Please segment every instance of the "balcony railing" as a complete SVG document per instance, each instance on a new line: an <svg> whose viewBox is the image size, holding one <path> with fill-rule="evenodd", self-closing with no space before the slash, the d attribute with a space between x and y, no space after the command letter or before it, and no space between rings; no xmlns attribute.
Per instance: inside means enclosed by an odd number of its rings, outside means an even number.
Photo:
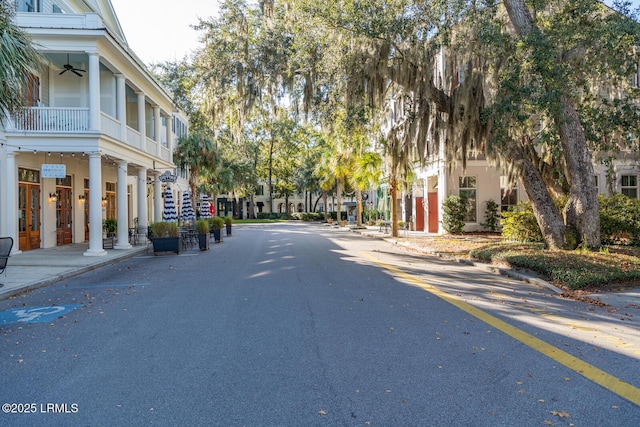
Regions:
<svg viewBox="0 0 640 427"><path fill-rule="evenodd" d="M16 131L41 132L82 132L88 130L88 126L89 108L62 108L40 107L32 107L20 111L13 115L10 128Z"/></svg>

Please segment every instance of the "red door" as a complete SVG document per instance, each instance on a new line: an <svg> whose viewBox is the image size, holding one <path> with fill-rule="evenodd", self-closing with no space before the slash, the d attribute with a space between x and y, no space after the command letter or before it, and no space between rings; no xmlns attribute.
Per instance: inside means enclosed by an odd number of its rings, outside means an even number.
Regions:
<svg viewBox="0 0 640 427"><path fill-rule="evenodd" d="M433 233L437 233L438 231L439 220L438 213L439 209L438 208L438 192L428 192L428 232Z"/></svg>
<svg viewBox="0 0 640 427"><path fill-rule="evenodd" d="M416 197L416 203L415 208L416 216L415 223L416 231L424 231L424 206L423 208L424 198L422 197Z"/></svg>

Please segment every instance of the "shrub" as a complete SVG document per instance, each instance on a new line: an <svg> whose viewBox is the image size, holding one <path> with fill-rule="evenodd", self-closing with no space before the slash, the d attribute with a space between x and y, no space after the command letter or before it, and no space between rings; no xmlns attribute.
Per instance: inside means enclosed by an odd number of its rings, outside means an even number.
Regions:
<svg viewBox="0 0 640 427"><path fill-rule="evenodd" d="M487 222L481 224L483 227L487 228L493 232L497 231L500 226L500 215L498 211L499 205L493 200L491 199L486 201L485 206L485 221Z"/></svg>
<svg viewBox="0 0 640 427"><path fill-rule="evenodd" d="M209 233L210 229L208 221L204 219L199 219L201 220L196 221L195 227L197 232L200 234L205 234Z"/></svg>
<svg viewBox="0 0 640 427"><path fill-rule="evenodd" d="M224 219L225 226L226 225L231 225L232 223L232 217L230 216L226 216Z"/></svg>
<svg viewBox="0 0 640 427"><path fill-rule="evenodd" d="M516 207L512 207L506 212L502 212L502 235L506 240L521 242L542 242L543 240L541 233L530 202L519 202Z"/></svg>
<svg viewBox="0 0 640 427"><path fill-rule="evenodd" d="M224 222L223 218L222 218L218 216L215 216L211 218L210 217L209 222L211 228L216 229L222 229Z"/></svg>
<svg viewBox="0 0 640 427"><path fill-rule="evenodd" d="M621 194L615 194L610 196L599 195L600 214L600 218L602 242L606 244L617 244L624 243L636 245L640 244L640 200L630 198Z"/></svg>
<svg viewBox="0 0 640 427"><path fill-rule="evenodd" d="M178 237L179 233L178 224L175 222L170 222L163 221L159 222L153 223L148 227L151 229L151 236L158 238L167 237Z"/></svg>
<svg viewBox="0 0 640 427"><path fill-rule="evenodd" d="M464 217L466 212L466 208L464 202L459 196L450 195L445 198L443 205L443 228L448 232L454 234L458 234L463 232L465 223L464 222Z"/></svg>

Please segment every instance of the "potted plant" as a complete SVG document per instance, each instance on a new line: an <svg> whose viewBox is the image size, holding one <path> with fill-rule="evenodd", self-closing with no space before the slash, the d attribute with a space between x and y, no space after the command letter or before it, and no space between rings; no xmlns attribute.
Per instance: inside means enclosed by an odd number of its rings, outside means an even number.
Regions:
<svg viewBox="0 0 640 427"><path fill-rule="evenodd" d="M231 216L227 216L224 218L224 222L226 226L226 234L227 236L231 236L232 232L232 218Z"/></svg>
<svg viewBox="0 0 640 427"><path fill-rule="evenodd" d="M208 221L204 219L199 219L201 220L196 221L196 230L198 234L199 249L202 251L209 249L209 231L210 229Z"/></svg>
<svg viewBox="0 0 640 427"><path fill-rule="evenodd" d="M214 235L214 239L216 243L222 242L222 237L221 232L222 226L223 228L224 221L221 217L217 216L213 216L210 220L211 233Z"/></svg>
<svg viewBox="0 0 640 427"><path fill-rule="evenodd" d="M150 225L150 233L155 256L156 254L166 252L175 252L179 254L181 246L180 236L177 223L173 222L157 222Z"/></svg>
<svg viewBox="0 0 640 427"><path fill-rule="evenodd" d="M104 220L103 221L103 230L106 234L105 237L114 237L117 231L117 220L113 218L108 218Z"/></svg>

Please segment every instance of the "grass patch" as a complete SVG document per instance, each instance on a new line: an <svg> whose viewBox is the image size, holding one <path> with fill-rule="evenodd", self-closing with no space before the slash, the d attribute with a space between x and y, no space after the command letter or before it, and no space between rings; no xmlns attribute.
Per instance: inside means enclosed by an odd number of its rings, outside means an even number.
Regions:
<svg viewBox="0 0 640 427"><path fill-rule="evenodd" d="M574 290L598 290L611 289L629 286L638 286L640 282L640 259L636 250L627 248L608 247L602 252L546 250L540 244L518 244L501 243L488 245L469 251L469 255L473 258L483 262L499 264L507 264L511 267L525 269L538 273L545 279L562 288Z"/></svg>
<svg viewBox="0 0 640 427"><path fill-rule="evenodd" d="M232 224L244 224L265 223L276 223L289 222L289 220L283 219L234 219Z"/></svg>

